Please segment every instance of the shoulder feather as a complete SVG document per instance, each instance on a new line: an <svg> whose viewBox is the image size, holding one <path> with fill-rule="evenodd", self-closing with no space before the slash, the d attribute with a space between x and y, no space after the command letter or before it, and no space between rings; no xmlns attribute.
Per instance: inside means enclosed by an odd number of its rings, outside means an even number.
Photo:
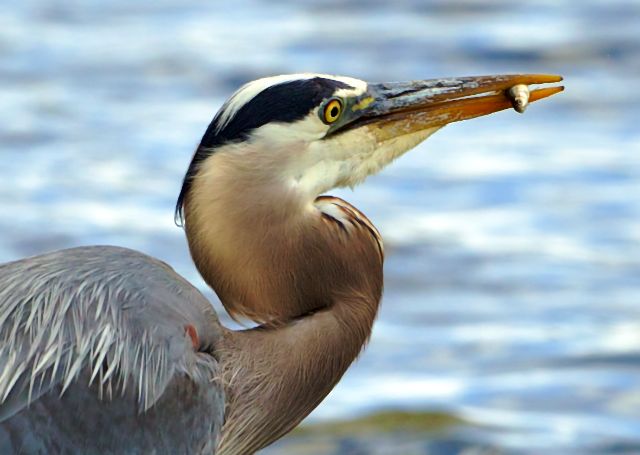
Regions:
<svg viewBox="0 0 640 455"><path fill-rule="evenodd" d="M185 330L186 325L194 325L204 346L212 345L220 334L220 326L211 305L199 292L164 263L132 250L112 247L87 247L62 251L0 265L0 421L11 416L54 387L61 395L84 373L88 373L89 384L98 383L100 394L110 399L116 393L124 394L128 387L134 387L141 412L147 410L157 401L174 375L183 374L198 382L210 381L214 377L217 364L213 357L196 352Z"/></svg>

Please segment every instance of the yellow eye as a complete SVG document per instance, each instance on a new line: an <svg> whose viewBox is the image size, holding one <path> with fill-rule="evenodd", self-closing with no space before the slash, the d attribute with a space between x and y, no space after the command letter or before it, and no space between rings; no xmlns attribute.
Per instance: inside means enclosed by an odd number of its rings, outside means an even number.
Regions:
<svg viewBox="0 0 640 455"><path fill-rule="evenodd" d="M325 105L324 113L324 117L323 115L324 121L328 124L333 123L338 120L341 114L342 110L342 105L341 101L337 99L333 99Z"/></svg>

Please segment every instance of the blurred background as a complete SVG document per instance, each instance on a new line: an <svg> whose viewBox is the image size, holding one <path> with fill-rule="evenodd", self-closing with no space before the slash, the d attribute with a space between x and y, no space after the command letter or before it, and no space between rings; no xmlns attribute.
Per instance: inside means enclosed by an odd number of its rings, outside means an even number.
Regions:
<svg viewBox="0 0 640 455"><path fill-rule="evenodd" d="M269 454L640 453L640 1L605 0L489 1L409 0L380 1L238 0L230 2L95 0L0 0L0 263L59 248L90 244L116 244L138 249L167 261L218 303L199 278L189 258L183 233L173 222L173 208L189 159L208 123L225 98L242 83L261 76L306 71L334 73L379 81L518 72L543 72L564 74L567 92L531 106L523 117L510 111L448 127L354 191L333 191L363 210L379 228L386 241L386 294L370 345L334 391L300 429L262 453Z"/></svg>

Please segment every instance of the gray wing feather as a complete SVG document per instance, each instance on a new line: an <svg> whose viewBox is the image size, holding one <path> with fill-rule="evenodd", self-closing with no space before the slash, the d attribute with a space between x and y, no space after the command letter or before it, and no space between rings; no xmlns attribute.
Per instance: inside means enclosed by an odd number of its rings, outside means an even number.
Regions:
<svg viewBox="0 0 640 455"><path fill-rule="evenodd" d="M99 395L111 398L118 393L124 395L131 386L135 392L140 412L147 410L155 404L176 374L184 375L197 383L210 383L216 374L217 365L213 357L196 352L185 332L185 325L194 325L203 345L213 345L221 333L220 325L210 304L200 293L165 264L135 251L113 247L86 247L67 250L0 265L0 422L9 418L55 387L61 395L80 378L89 378L89 385L97 386Z"/></svg>

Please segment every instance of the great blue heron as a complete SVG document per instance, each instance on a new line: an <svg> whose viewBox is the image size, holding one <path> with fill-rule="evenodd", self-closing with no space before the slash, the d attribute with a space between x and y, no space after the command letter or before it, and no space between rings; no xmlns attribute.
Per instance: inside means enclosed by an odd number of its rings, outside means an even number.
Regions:
<svg viewBox="0 0 640 455"><path fill-rule="evenodd" d="M454 78L397 83L368 84L358 79L305 73L261 79L245 85L224 104L207 129L187 171L175 214L184 224L191 254L197 268L231 316L257 322L259 327L233 332L220 324L207 298L165 264L139 252L111 246L79 247L0 265L0 453L216 453L220 455L250 454L283 436L309 414L337 383L369 338L382 293L383 244L379 233L366 216L342 199L321 195L335 187L354 186L449 123L527 104L522 89L508 98L509 87L559 82L560 76L522 75ZM531 92L530 102L559 92L563 87L548 87Z"/></svg>

